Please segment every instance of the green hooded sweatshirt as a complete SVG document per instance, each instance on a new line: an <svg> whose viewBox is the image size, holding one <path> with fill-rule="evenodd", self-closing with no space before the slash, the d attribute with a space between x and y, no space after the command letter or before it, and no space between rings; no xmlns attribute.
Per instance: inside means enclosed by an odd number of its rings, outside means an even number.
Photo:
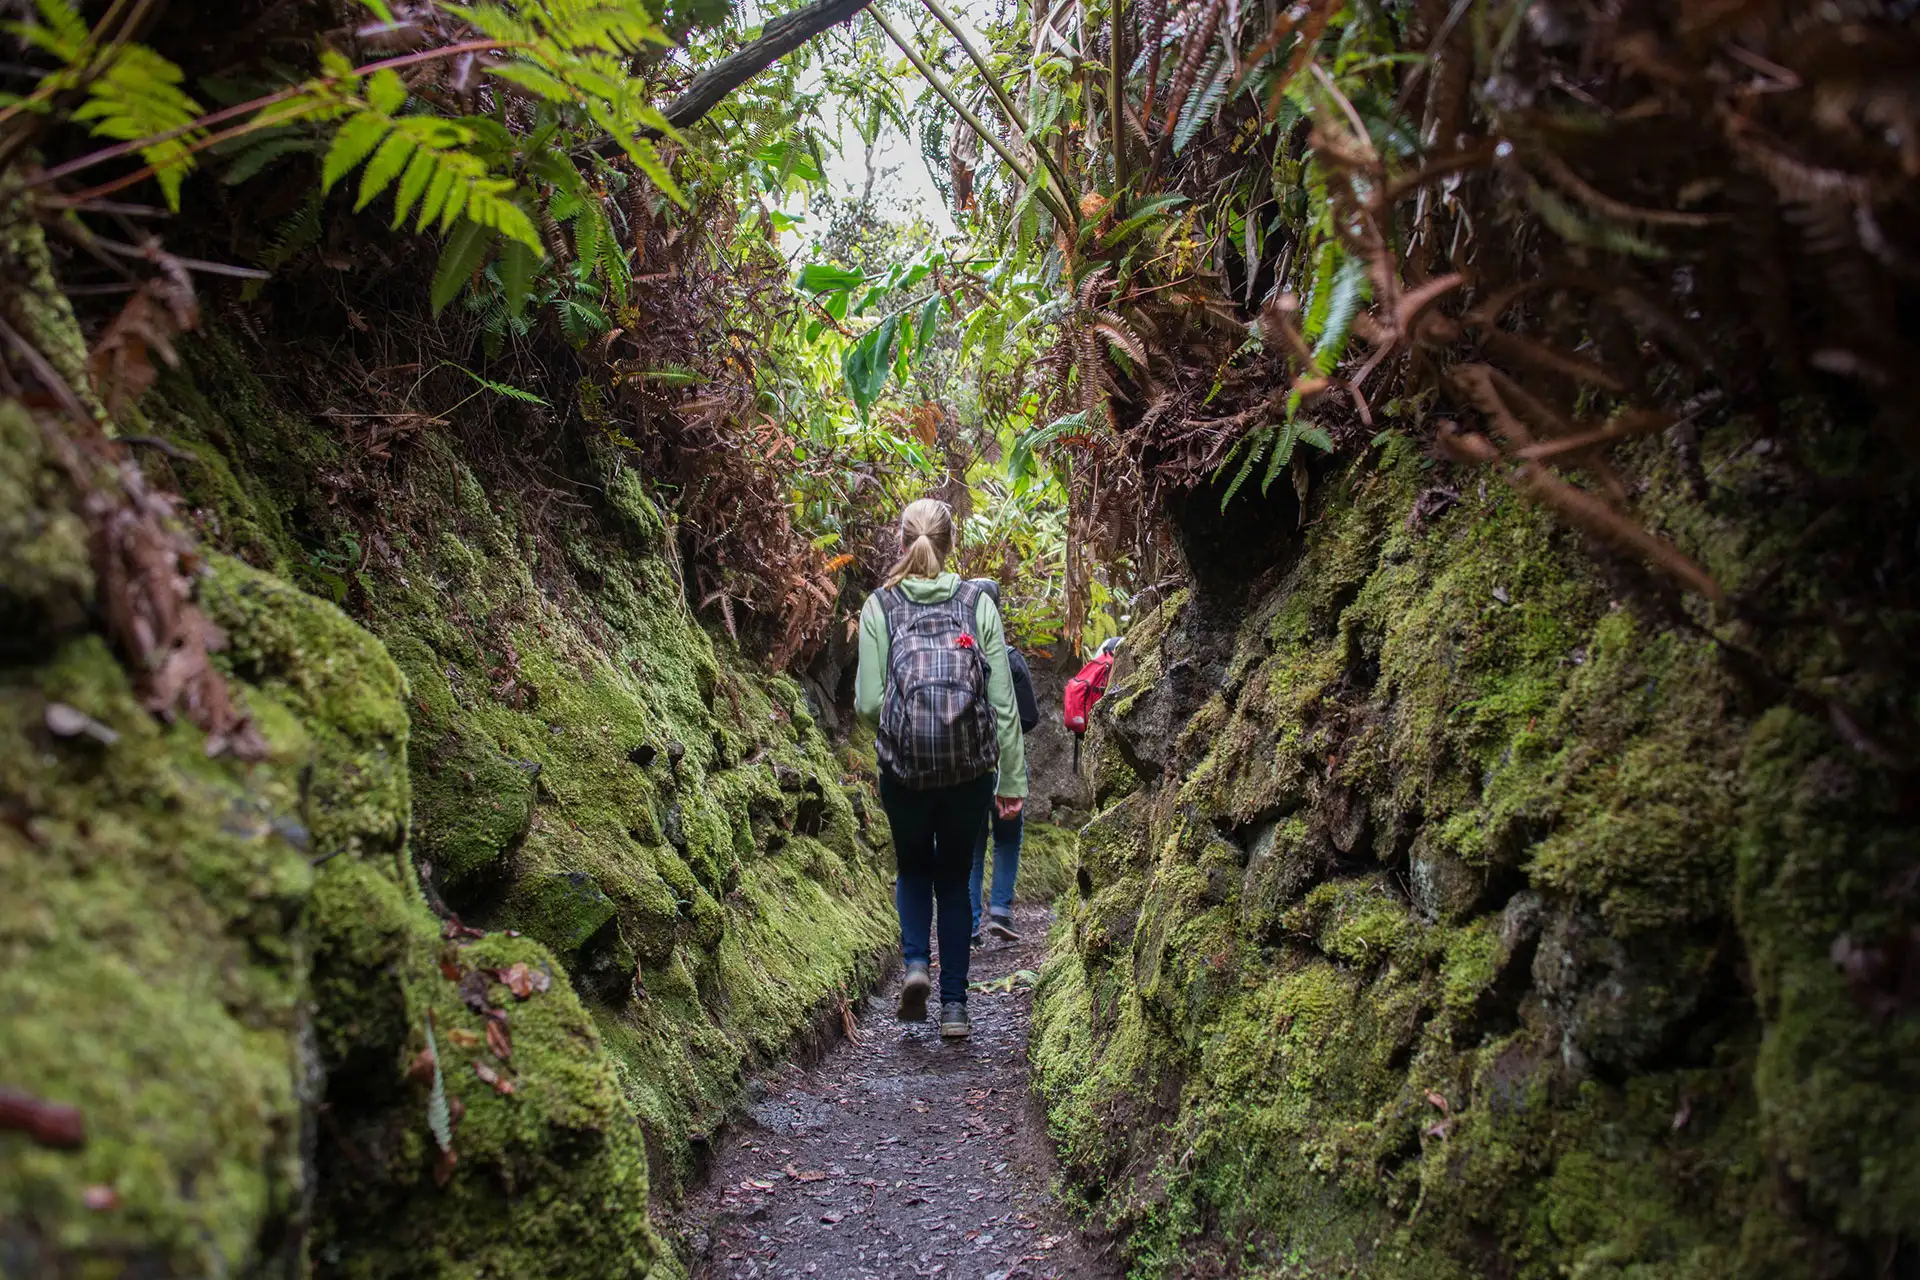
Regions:
<svg viewBox="0 0 1920 1280"><path fill-rule="evenodd" d="M1028 788L1023 738L1008 661L1002 618L994 600L982 593L976 609L975 638L988 667L988 700L994 714L998 741L997 796L1008 798L1025 798ZM878 593L868 596L861 614L855 712L866 723L877 726L881 710L890 655L890 639ZM910 577L900 583L901 590L913 602L927 604L949 600L962 583L958 573L947 572L933 579Z"/></svg>

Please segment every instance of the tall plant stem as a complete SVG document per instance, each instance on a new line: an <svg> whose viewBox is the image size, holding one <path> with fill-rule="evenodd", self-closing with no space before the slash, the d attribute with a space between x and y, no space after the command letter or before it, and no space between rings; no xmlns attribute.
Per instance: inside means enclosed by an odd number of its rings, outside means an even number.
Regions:
<svg viewBox="0 0 1920 1280"><path fill-rule="evenodd" d="M901 50L929 84L1008 166L1023 184L1032 184L1032 171L1020 162L987 125L964 104L950 85L932 68L910 40L887 17L878 7L868 10L885 33ZM1075 228L1078 221L1054 193L1043 187L1036 193L1063 228Z"/></svg>
<svg viewBox="0 0 1920 1280"><path fill-rule="evenodd" d="M1114 172L1114 214L1116 221L1124 216L1124 203L1128 178L1127 153L1127 138L1124 115L1126 103L1124 74L1127 66L1124 56L1123 0L1109 0L1110 12L1108 83L1109 126L1112 137Z"/></svg>
<svg viewBox="0 0 1920 1280"><path fill-rule="evenodd" d="M1033 145L1036 153L1045 165L1060 191L1063 201L1068 199L1072 190L1064 173L1051 153L1032 136L1032 128L984 56L949 12L939 0L920 0L923 5L959 42L964 51L975 65L1012 126Z"/></svg>

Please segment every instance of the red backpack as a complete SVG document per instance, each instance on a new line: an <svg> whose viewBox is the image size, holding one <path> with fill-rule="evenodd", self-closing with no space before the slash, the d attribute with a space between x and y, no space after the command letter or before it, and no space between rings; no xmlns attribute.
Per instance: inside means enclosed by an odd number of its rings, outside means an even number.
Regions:
<svg viewBox="0 0 1920 1280"><path fill-rule="evenodd" d="M1074 757L1077 768L1081 740L1087 730L1090 714L1107 690L1114 658L1113 651L1109 648L1100 652L1066 683L1064 695L1064 719L1066 727L1075 735Z"/></svg>

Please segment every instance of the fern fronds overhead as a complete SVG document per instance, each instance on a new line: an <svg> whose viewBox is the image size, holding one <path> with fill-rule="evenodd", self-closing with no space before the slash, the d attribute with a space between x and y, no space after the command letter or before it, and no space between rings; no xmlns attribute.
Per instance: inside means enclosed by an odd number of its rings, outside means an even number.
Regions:
<svg viewBox="0 0 1920 1280"><path fill-rule="evenodd" d="M61 61L61 67L43 79L32 97L19 103L15 109L45 111L56 94L84 86L88 99L72 113L73 119L89 123L94 136L125 142L149 140L137 149L152 170L171 209L179 210L179 187L192 166L192 148L205 135L190 128L203 108L181 88L184 77L180 67L143 45L123 42L100 44L68 0L35 0L39 21L0 23L0 29Z"/></svg>
<svg viewBox="0 0 1920 1280"><path fill-rule="evenodd" d="M460 217L538 249L540 238L527 214L512 199L514 187L510 180L491 176L485 163L467 150L476 141L474 130L456 121L428 115L393 115L405 103L406 91L397 74L385 70L369 79L366 100L338 131L323 162L322 187L328 190L365 160L356 206L361 209L397 181L393 225L398 228L411 212L417 214L416 231L436 221L443 232Z"/></svg>

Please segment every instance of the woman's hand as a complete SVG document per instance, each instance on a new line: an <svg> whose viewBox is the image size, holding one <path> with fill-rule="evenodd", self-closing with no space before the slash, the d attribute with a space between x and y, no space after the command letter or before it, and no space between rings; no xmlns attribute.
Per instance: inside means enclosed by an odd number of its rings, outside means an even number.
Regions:
<svg viewBox="0 0 1920 1280"><path fill-rule="evenodd" d="M1024 801L1022 797L1013 797L995 796L994 801L997 814L1001 820L1011 820L1022 812Z"/></svg>

